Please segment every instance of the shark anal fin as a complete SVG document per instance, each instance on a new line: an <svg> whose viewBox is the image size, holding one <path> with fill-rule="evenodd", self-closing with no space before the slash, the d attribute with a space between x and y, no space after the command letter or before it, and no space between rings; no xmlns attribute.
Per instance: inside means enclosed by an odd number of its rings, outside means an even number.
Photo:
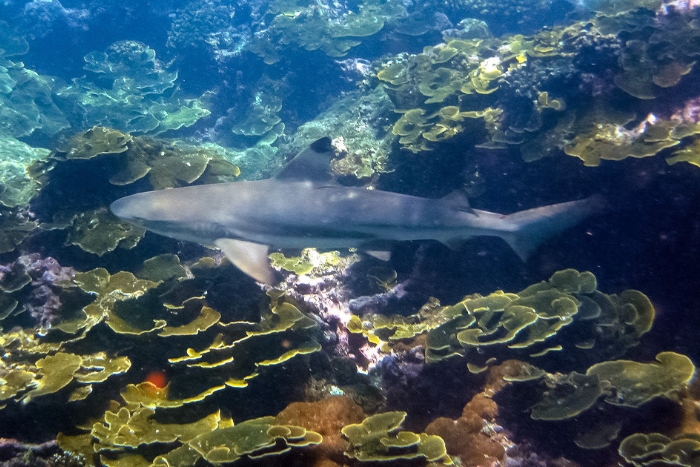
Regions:
<svg viewBox="0 0 700 467"><path fill-rule="evenodd" d="M314 142L285 165L281 172L277 174L275 178L279 180L310 181L320 182L333 180L330 164L335 154L330 138L324 137Z"/></svg>
<svg viewBox="0 0 700 467"><path fill-rule="evenodd" d="M241 240L225 238L215 240L214 244L221 249L227 258L237 267L243 272L259 282L269 285L273 285L276 281L276 276L275 271L271 268L268 256L269 246Z"/></svg>

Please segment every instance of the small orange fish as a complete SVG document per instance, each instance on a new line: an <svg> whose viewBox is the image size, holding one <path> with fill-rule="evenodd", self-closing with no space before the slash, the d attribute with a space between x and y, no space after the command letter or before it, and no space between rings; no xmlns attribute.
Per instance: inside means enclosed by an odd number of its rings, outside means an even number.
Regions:
<svg viewBox="0 0 700 467"><path fill-rule="evenodd" d="M149 372L144 380L144 381L152 384L158 389L162 389L166 387L168 382L168 378L164 371L156 370Z"/></svg>

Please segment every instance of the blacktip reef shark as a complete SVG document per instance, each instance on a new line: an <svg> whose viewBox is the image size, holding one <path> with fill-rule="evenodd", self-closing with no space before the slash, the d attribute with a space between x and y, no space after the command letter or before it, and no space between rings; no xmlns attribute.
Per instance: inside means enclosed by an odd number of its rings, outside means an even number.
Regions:
<svg viewBox="0 0 700 467"><path fill-rule="evenodd" d="M400 241L436 240L453 247L462 241L475 236L496 236L505 240L523 261L543 242L601 210L602 200L596 196L582 200L550 205L505 215L472 209L464 193L456 192L439 199L430 199L384 191L342 186L336 182L330 169L330 161L335 155L330 139L326 137L316 141L290 161L277 176L272 179L193 186L141 193L118 199L109 207L116 216L153 232L180 240L197 242L207 246L220 248L228 259L247 275L262 283L273 284L277 276L268 259L269 249L302 248L356 248L381 259L387 259L393 243Z"/></svg>

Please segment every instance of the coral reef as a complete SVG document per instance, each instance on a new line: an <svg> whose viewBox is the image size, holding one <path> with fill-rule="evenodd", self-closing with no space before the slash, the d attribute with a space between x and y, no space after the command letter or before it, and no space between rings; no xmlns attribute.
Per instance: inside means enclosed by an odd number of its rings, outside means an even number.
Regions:
<svg viewBox="0 0 700 467"><path fill-rule="evenodd" d="M168 46L175 49L208 49L217 61L229 59L240 54L250 38L250 32L239 17L242 13L240 8L231 3L212 0L202 0L189 3L175 12L173 21L168 32ZM235 26L231 21L235 21Z"/></svg>
<svg viewBox="0 0 700 467"><path fill-rule="evenodd" d="M320 50L330 57L342 57L353 47L359 45L364 37L375 35L383 28L386 20L401 14L405 10L399 1L387 0L378 3L368 2L361 2L353 9L323 2L312 6L303 6L300 1L278 0L271 3L269 13L274 16L266 28L255 32L246 48L264 59L266 64L273 64L281 60L286 48L299 47L309 51Z"/></svg>
<svg viewBox="0 0 700 467"><path fill-rule="evenodd" d="M593 406L600 397L604 395L604 401L610 404L631 407L638 407L656 397L667 396L684 389L695 373L695 367L688 357L672 352L661 352L656 357L657 363L646 364L624 360L602 362L590 367L584 375L575 373L553 377L550 383L551 389L545 393L542 400L532 407L531 418L545 420L560 420L573 417Z"/></svg>
<svg viewBox="0 0 700 467"><path fill-rule="evenodd" d="M31 135L36 132L50 137L70 126L69 120L59 107L60 103L56 95L57 84L56 79L39 75L32 70L26 68L22 62L13 62L5 58L0 51L0 135L6 138L12 137L17 138Z"/></svg>
<svg viewBox="0 0 700 467"><path fill-rule="evenodd" d="M490 436L490 432L495 431L494 424L498 409L496 402L482 394L478 394L467 403L463 410L461 417L456 420L452 420L444 417L437 418L426 427L426 433L440 436L444 439L448 454L461 460L461 465L470 466L490 465L503 460L505 455L505 448L499 443L495 437ZM491 425L491 429L487 429L487 425Z"/></svg>
<svg viewBox="0 0 700 467"><path fill-rule="evenodd" d="M51 151L41 148L34 148L12 137L0 137L0 204L9 207L16 207L28 204L30 200L39 190L38 184L30 178L27 172L28 167L35 161L44 159Z"/></svg>
<svg viewBox="0 0 700 467"><path fill-rule="evenodd" d="M11 314L18 314L26 311L31 318L33 326L46 330L50 329L52 323L60 318L60 311L65 301L72 302L75 298L67 286L75 275L73 268L60 266L56 260L50 257L44 259L37 253L21 256L12 263L5 265L0 265L0 289L3 293L2 301L5 305L4 313L0 313L0 320L6 318ZM11 311L8 303L16 303ZM15 307L21 302L21 308Z"/></svg>
<svg viewBox="0 0 700 467"><path fill-rule="evenodd" d="M167 66L157 59L153 49L142 43L134 41L121 41L113 44L104 52L92 52L84 57L87 76L73 79L73 84L58 91L58 95L64 102L62 107L70 111L74 127L80 128L85 121L92 125L103 125L126 132L145 134L157 134L190 126L203 117L209 115L210 111L204 108L200 99L189 99L179 96L175 81L178 75L176 71L168 71Z"/></svg>
<svg viewBox="0 0 700 467"><path fill-rule="evenodd" d="M343 454L349 447L349 442L341 435L341 429L345 426L362 422L366 417L360 406L347 396L333 396L314 402L294 402L281 411L275 418L276 423L297 425L318 433L323 436L323 441L319 445L309 449L309 455L314 461L309 465L320 466L329 461L341 464L344 460Z"/></svg>

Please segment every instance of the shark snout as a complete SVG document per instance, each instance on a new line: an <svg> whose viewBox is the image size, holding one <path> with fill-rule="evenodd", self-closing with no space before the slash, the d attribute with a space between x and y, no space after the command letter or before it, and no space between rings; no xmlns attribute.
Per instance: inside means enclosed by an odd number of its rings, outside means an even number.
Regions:
<svg viewBox="0 0 700 467"><path fill-rule="evenodd" d="M110 205L110 209L113 214L121 219L126 220L133 220L137 217L133 209L132 210L133 202L128 198L132 197L124 197L126 198L121 198L115 201Z"/></svg>

